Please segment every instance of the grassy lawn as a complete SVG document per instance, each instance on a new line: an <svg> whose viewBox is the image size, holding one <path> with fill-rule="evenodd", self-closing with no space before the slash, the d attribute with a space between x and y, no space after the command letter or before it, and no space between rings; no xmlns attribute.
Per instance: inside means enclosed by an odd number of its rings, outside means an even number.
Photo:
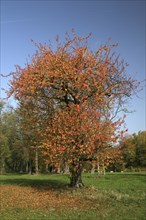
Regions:
<svg viewBox="0 0 146 220"><path fill-rule="evenodd" d="M72 189L67 187L69 180L68 176L56 174L52 175L41 175L37 176L33 175L6 175L0 176L0 200L1 210L0 219L3 220L56 220L102 220L102 219L109 220L146 220L146 174L142 173L114 173L112 174L108 174L104 177L97 177L96 175L86 174L83 175L83 182L85 183L86 187L82 189Z"/></svg>

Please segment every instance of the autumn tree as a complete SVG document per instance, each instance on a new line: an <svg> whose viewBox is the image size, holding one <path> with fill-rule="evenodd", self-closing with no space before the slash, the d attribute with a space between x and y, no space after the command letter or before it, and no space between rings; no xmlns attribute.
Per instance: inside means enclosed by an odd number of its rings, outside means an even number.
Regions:
<svg viewBox="0 0 146 220"><path fill-rule="evenodd" d="M105 163L105 167L107 170L114 171L114 172L117 171L123 171L124 167L124 163L121 147L118 145L107 149L107 151L105 155L103 155L104 163Z"/></svg>
<svg viewBox="0 0 146 220"><path fill-rule="evenodd" d="M58 36L57 41L56 48L50 45L36 44L37 50L30 62L23 68L16 66L16 72L12 73L13 77L11 83L11 88L9 94L13 94L23 109L31 111L34 118L34 126L39 126L41 141L39 144L47 160L53 162L64 160L69 164L71 173L71 185L79 187L83 185L81 178L82 168L83 161L94 158L96 153L106 145L113 142L117 141L120 135L120 128L124 122L124 118L118 118L117 115L124 108L127 101L137 90L138 83L128 76L125 68L127 64L115 54L114 49L116 45L105 44L100 46L96 51L92 51L88 44L88 39L90 35L86 37L78 37L73 30L71 36L66 34L65 42L61 43Z"/></svg>

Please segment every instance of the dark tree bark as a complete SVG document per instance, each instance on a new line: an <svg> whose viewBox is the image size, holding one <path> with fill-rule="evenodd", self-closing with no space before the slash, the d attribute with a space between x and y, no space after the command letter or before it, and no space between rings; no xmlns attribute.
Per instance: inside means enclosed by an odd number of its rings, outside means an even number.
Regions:
<svg viewBox="0 0 146 220"><path fill-rule="evenodd" d="M83 182L82 181L82 176L81 176L83 169L82 164L78 162L79 163L72 163L72 165L70 169L71 175L70 182L70 186L73 187L80 188L84 186Z"/></svg>

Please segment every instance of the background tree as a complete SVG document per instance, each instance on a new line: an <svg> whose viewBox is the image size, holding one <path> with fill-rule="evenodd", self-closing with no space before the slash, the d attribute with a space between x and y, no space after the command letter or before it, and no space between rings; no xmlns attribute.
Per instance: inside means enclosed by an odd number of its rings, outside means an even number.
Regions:
<svg viewBox="0 0 146 220"><path fill-rule="evenodd" d="M124 160L125 166L127 168L146 167L146 131L141 131L137 133L139 134L135 134L127 136L125 138L121 144L122 152Z"/></svg>
<svg viewBox="0 0 146 220"><path fill-rule="evenodd" d="M10 157L5 160L8 169L10 170L17 171L21 170L20 166L21 167L23 163L23 152L22 143L20 135L20 131L18 121L17 115L15 111L10 107L9 107L3 112L2 117L2 123L3 129L2 131L5 136L6 136L7 140L7 148L9 149L10 153ZM6 151L6 147L5 145L5 149Z"/></svg>
<svg viewBox="0 0 146 220"><path fill-rule="evenodd" d="M1 101L0 104L0 173L3 174L5 173L6 169L6 158L7 160L10 156L10 150L8 144L8 138L5 131L3 117L3 113L4 115L3 111L5 104L5 103Z"/></svg>
<svg viewBox="0 0 146 220"><path fill-rule="evenodd" d="M41 141L40 145L43 149L44 154L48 156L48 159L53 161L65 159L70 165L71 171L71 185L79 187L83 185L81 178L83 160L95 157L95 153L106 144L117 141L120 135L120 128L125 121L117 116L118 112L122 110L124 105L127 101L137 90L138 83L126 74L125 66L125 62L112 52L116 45L111 45L107 44L103 45L96 51L92 51L88 45L88 37L77 37L74 31L71 38L67 33L65 42L62 44L57 37L57 45L54 51L50 45L43 44L36 45L38 49L32 58L30 64L27 64L25 68L17 67L12 80L10 94L13 94L20 104L22 108L31 111L31 115L35 115L34 127L39 125L40 131Z"/></svg>
<svg viewBox="0 0 146 220"><path fill-rule="evenodd" d="M128 136L124 142L122 146L122 150L125 163L125 167L129 167L136 166L136 146L134 140L135 139L131 136Z"/></svg>
<svg viewBox="0 0 146 220"><path fill-rule="evenodd" d="M136 151L136 156L137 166L144 167L146 167L146 131L142 131L138 132L136 140L137 140L136 143L137 141L136 146L137 144Z"/></svg>
<svg viewBox="0 0 146 220"><path fill-rule="evenodd" d="M11 172L9 171L20 172L25 171L25 167L27 154L26 144L25 146L24 143L22 135L23 131L20 126L19 116L17 110L8 105L7 107L5 104L4 109L1 113L1 122L0 127L1 131L0 134L0 138L1 162L2 172L7 171Z"/></svg>
<svg viewBox="0 0 146 220"><path fill-rule="evenodd" d="M34 172L37 174L39 173L39 167L40 169L39 163L41 156L38 147L40 143L40 126L38 122L37 123L37 118L36 118L34 113L32 116L32 108L31 111L28 109L27 110L22 108L22 106L18 106L20 107L17 109L19 117L19 124L21 127L21 131L22 131L21 135L23 142L23 144L25 147L26 165L27 169L26 167L27 172L31 173ZM45 127L45 122L44 125Z"/></svg>

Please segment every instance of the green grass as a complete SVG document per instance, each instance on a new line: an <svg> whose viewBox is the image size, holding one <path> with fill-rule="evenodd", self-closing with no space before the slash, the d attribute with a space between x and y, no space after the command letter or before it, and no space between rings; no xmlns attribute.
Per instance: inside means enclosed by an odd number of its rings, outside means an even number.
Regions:
<svg viewBox="0 0 146 220"><path fill-rule="evenodd" d="M39 220L103 220L146 220L146 173L114 173L101 177L97 177L96 175L86 174L83 175L83 181L85 184L85 188L81 189L71 189L66 186L69 182L69 178L68 176L56 174L52 175L41 175L37 176L33 175L6 175L0 176L1 188L1 212L0 219L3 220Z"/></svg>

